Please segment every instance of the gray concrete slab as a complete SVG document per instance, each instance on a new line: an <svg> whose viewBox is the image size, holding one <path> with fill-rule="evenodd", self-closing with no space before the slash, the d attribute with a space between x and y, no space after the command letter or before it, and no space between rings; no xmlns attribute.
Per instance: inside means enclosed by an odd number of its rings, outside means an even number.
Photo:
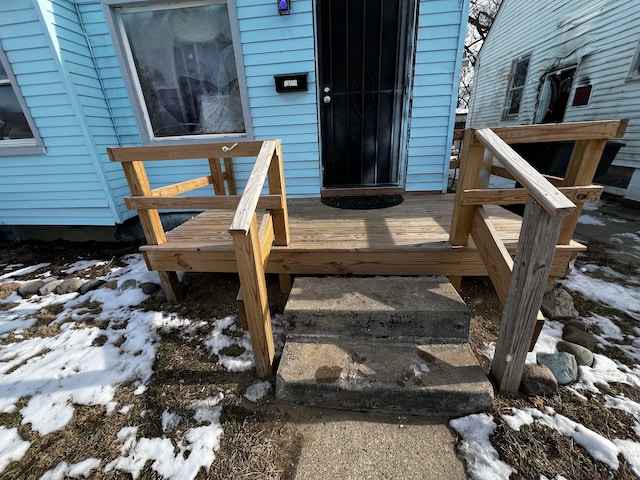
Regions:
<svg viewBox="0 0 640 480"><path fill-rule="evenodd" d="M437 418L423 418L381 414L370 414L294 406L288 409L303 436L303 443L295 476L295 480L327 480L331 479L348 480L382 479L423 480L463 480L467 478L463 462L457 456L455 450L455 435L448 427L447 419Z"/></svg>
<svg viewBox="0 0 640 480"><path fill-rule="evenodd" d="M374 338L405 338L420 339L421 343L443 343L468 342L470 318L470 311L448 280L442 277L300 277L295 280L285 311L288 338L299 335L361 337Z"/></svg>
<svg viewBox="0 0 640 480"><path fill-rule="evenodd" d="M493 400L493 387L479 365L469 345L465 344L423 345L340 341L331 343L303 342L287 340L278 369L276 383L276 398L309 405L346 409L357 411L370 410L420 415L461 415L483 411L491 407Z"/></svg>

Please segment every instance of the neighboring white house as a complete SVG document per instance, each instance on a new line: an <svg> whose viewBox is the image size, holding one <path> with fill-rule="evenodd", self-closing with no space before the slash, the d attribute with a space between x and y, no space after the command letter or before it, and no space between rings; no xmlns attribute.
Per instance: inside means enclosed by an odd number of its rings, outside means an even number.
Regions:
<svg viewBox="0 0 640 480"><path fill-rule="evenodd" d="M622 141L626 145L619 150L607 175L596 179L607 185L607 191L640 201L640 2L624 0L504 0L488 37L481 50L476 70L467 126L474 128L490 126L613 119L629 119L629 125Z"/></svg>

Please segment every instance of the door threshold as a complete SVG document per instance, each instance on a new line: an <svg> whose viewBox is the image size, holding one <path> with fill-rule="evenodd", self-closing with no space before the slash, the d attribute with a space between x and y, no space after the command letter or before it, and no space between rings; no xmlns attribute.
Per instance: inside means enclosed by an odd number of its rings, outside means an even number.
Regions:
<svg viewBox="0 0 640 480"><path fill-rule="evenodd" d="M345 188L328 188L322 189L320 193L322 197L357 196L391 195L402 195L406 193L404 188L400 187L347 187Z"/></svg>

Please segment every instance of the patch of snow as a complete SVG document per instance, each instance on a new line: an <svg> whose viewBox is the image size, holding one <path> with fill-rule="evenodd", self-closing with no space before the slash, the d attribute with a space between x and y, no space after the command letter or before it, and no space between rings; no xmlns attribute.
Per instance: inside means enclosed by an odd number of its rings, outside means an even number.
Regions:
<svg viewBox="0 0 640 480"><path fill-rule="evenodd" d="M11 462L20 460L29 448L31 443L21 439L16 428L7 428L4 426L0 426L0 473L2 473Z"/></svg>
<svg viewBox="0 0 640 480"><path fill-rule="evenodd" d="M254 361L249 333L241 329L236 323L237 315L232 315L215 321L214 328L209 337L205 342L205 345L213 354L218 356L218 363L230 372L240 372L250 370L254 365ZM245 350L237 356L231 356L220 353L224 349L233 346L241 347ZM238 336L229 336L223 332L228 329L231 332L243 332Z"/></svg>
<svg viewBox="0 0 640 480"><path fill-rule="evenodd" d="M475 414L451 420L449 425L463 438L458 444L459 450L465 459L468 473L473 480L507 480L511 474L517 472L514 468L501 460L498 453L489 441L490 436L496 427L492 416L487 414Z"/></svg>
<svg viewBox="0 0 640 480"><path fill-rule="evenodd" d="M563 286L568 289L578 293L591 300L603 303L624 312L631 312L640 313L640 291L635 288L628 288L624 286L588 276L574 269L570 274L563 282Z"/></svg>
<svg viewBox="0 0 640 480"><path fill-rule="evenodd" d="M0 276L0 280L17 277L23 276L34 272L42 268L47 267L51 263L42 263L35 265L31 266L27 266L7 273Z"/></svg>
<svg viewBox="0 0 640 480"><path fill-rule="evenodd" d="M63 273L70 274L97 266L102 266L110 263L106 261L94 260L90 260L88 261L84 260L82 261L78 261L69 266L67 269L63 270Z"/></svg>
<svg viewBox="0 0 640 480"><path fill-rule="evenodd" d="M245 392L244 397L251 402L255 403L259 401L266 396L272 387L270 381L260 381L249 386Z"/></svg>
<svg viewBox="0 0 640 480"><path fill-rule="evenodd" d="M605 222L600 219L597 218L587 214L583 214L579 216L578 221L579 224L588 225L601 226L605 226L606 224Z"/></svg>
<svg viewBox="0 0 640 480"><path fill-rule="evenodd" d="M100 466L101 460L94 458L90 458L81 462L70 465L65 461L58 464L55 468L44 473L40 478L40 480L63 480L67 478L89 478L92 471Z"/></svg>
<svg viewBox="0 0 640 480"><path fill-rule="evenodd" d="M147 462L151 462L151 468L166 480L191 480L195 478L203 467L207 472L215 458L215 453L219 448L223 430L219 421L222 408L218 406L197 406L194 419L204 425L189 429L176 444L170 439L165 437L157 438L137 438L137 428L128 427L118 432L118 438L121 442L120 450L121 456L109 463L103 471L107 472L115 470L131 474L134 478L138 478ZM213 398L216 402L220 400Z"/></svg>
<svg viewBox="0 0 640 480"><path fill-rule="evenodd" d="M165 410L162 415L161 421L162 423L162 428L163 432L167 432L167 431L175 429L182 421L182 417L175 413L170 412L167 410Z"/></svg>

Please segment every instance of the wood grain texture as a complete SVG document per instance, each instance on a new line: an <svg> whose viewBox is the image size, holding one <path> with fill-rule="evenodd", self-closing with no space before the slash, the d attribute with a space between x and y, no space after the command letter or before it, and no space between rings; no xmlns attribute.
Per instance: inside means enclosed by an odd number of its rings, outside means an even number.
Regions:
<svg viewBox="0 0 640 480"><path fill-rule="evenodd" d="M549 214L564 216L573 213L577 207L561 193L532 166L518 154L494 132L489 129L476 130L476 137L501 163L507 169L514 179L522 185Z"/></svg>
<svg viewBox="0 0 640 480"><path fill-rule="evenodd" d="M519 388L526 357L531 342L551 267L558 237L562 223L562 217L548 215L533 199L529 199L525 211L521 237L515 259L508 296L504 309L494 357L491 368L491 372L498 382L502 393L516 392Z"/></svg>
<svg viewBox="0 0 640 480"><path fill-rule="evenodd" d="M260 252L260 241L258 235L257 219L254 213L247 234L235 230L232 235L238 272L254 356L256 372L259 377L273 377L273 362L275 351L264 271L264 261Z"/></svg>
<svg viewBox="0 0 640 480"><path fill-rule="evenodd" d="M272 140L268 140L263 142L249 178L246 185L232 222L229 228L230 232L241 232L246 235L248 232L252 219L255 215L258 201L265 183L270 166L276 150L276 142Z"/></svg>
<svg viewBox="0 0 640 480"><path fill-rule="evenodd" d="M624 120L605 120L603 121L575 122L569 122L554 124L527 125L491 128L503 141L509 144L543 142L566 141L617 138L621 138L624 133Z"/></svg>
<svg viewBox="0 0 640 480"><path fill-rule="evenodd" d="M465 190L462 200L462 205L485 205L490 204L495 205L526 204L529 194L526 189L519 188L517 189L485 189ZM604 188L598 185L590 185L583 187L560 187L557 189L573 202L594 202L600 199Z"/></svg>
<svg viewBox="0 0 640 480"><path fill-rule="evenodd" d="M260 150L263 145L262 141L231 141L223 143L187 144L175 145L151 146L144 146L109 148L107 150L110 160L118 162L126 162L156 160L177 160L218 158L253 157L257 156ZM230 148L236 142L237 146L227 152L225 148Z"/></svg>

